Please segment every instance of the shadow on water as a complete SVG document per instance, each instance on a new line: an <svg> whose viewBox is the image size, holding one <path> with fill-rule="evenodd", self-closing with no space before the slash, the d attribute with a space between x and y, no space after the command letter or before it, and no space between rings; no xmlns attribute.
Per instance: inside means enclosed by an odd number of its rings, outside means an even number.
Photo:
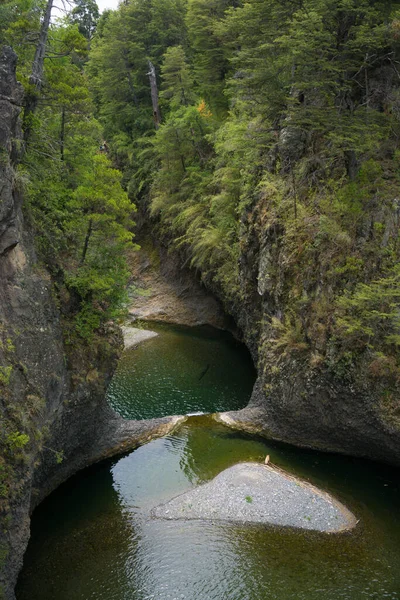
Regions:
<svg viewBox="0 0 400 600"><path fill-rule="evenodd" d="M400 491L398 471L389 467L357 459L301 450L228 429L206 416L192 416L171 435L153 441L122 457L96 465L72 478L52 494L35 512L32 522L32 537L17 590L17 600L175 600L333 600L400 600ZM149 513L152 507L213 477L222 470L241 461L260 461L269 453L274 463L332 492L352 509L361 522L353 532L332 535L275 528L189 521L167 522L151 520ZM214 338L203 346L203 363L213 352ZM214 399L219 399L221 387L213 386ZM222 390L227 386L228 374L222 377ZM161 341L161 336L141 346ZM242 406L247 402L248 394L241 399ZM198 372L198 362L194 361L196 377ZM192 388L186 392L193 397Z"/></svg>

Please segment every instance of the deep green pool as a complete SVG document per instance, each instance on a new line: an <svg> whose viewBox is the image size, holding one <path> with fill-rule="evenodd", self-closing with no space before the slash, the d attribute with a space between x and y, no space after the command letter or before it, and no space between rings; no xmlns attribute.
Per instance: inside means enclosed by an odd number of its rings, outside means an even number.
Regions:
<svg viewBox="0 0 400 600"><path fill-rule="evenodd" d="M112 407L126 418L139 419L197 412L217 412L242 408L250 396L255 377L255 373L250 356L244 346L236 341L227 333L208 327L194 329L186 327L154 325L150 328L159 332L159 336L127 351L121 359L115 376L109 388L108 399Z"/></svg>
<svg viewBox="0 0 400 600"><path fill-rule="evenodd" d="M230 430L212 420L211 416L192 416L173 434L151 442L124 457L107 461L81 472L59 488L35 511L32 521L32 536L17 589L17 600L317 600L400 599L400 488L397 470L366 461L296 449ZM219 523L154 521L149 518L150 508L213 477L224 468L243 460L261 461L267 452L274 463L304 477L332 492L352 509L360 520L356 529L350 533L331 535L255 526L246 527ZM210 410L224 399L223 408L232 394L234 407L246 405L249 393L248 383L254 376L248 357L243 369L243 350L230 339L174 329L164 331L176 348L182 347L183 374L174 373L171 390L167 373L162 374L163 383L154 380L155 396L151 395L151 379L144 385L147 402L155 404L155 414L163 413L163 399L178 412ZM158 373L175 364L170 347L161 335L126 354L110 393L114 406L124 406L125 414L141 415L142 408L135 408L137 392L129 389L129 381L136 386L141 369L148 378L147 367L159 361ZM199 393L199 375L212 356L222 359L218 366L221 379L213 378L206 393ZM179 389L179 376L186 383ZM191 367L185 367L185 352ZM241 376L236 379L240 362ZM133 362L134 374L128 372ZM236 393L240 386L242 397Z"/></svg>

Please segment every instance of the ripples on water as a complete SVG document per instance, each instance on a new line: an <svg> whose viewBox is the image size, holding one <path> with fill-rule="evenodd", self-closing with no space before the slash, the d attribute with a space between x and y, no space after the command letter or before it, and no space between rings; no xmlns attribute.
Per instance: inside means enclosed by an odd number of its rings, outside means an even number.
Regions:
<svg viewBox="0 0 400 600"><path fill-rule="evenodd" d="M18 600L332 600L400 600L400 491L397 471L388 467L354 459L299 450L229 430L206 416L192 417L172 435L151 442L122 458L106 461L80 473L58 489L38 508L32 521L32 538L18 588ZM248 527L220 523L155 521L148 517L152 507L213 477L222 470L240 461L261 461L268 452L276 464L310 480L334 493L352 509L361 521L355 531L337 535L268 528L255 525ZM216 403L224 392L230 376L224 375L221 391L216 383L211 388ZM203 364L212 353L215 338L203 345ZM249 396L247 392L240 402L245 405ZM113 394L121 383L116 380ZM133 410L131 398L127 410ZM253 377L250 369L245 377ZM196 395L189 389L190 399ZM205 408L196 404L195 410Z"/></svg>

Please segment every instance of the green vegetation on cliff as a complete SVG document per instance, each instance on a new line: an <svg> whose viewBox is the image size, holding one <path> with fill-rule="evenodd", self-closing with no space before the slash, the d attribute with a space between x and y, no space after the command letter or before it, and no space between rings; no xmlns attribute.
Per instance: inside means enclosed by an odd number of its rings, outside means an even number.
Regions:
<svg viewBox="0 0 400 600"><path fill-rule="evenodd" d="M87 338L121 306L126 275L123 254L132 244L129 224L134 203L151 219L158 235L181 256L182 263L194 267L238 319L252 348L258 351L267 388L290 358L302 360L303 371L321 368L334 379L352 375L378 386L382 402L399 386L399 200L400 2L364 0L131 0L99 17L94 2L82 0L64 21L50 25L44 75L37 105L32 84L31 64L45 6L32 0L2 3L1 34L20 54L20 75L30 100L24 119L28 149L17 181L28 190L28 213L37 230L40 255L54 275L62 308L69 316L68 335ZM99 155L96 148L104 138L110 151ZM158 88L154 88L153 66Z"/></svg>
<svg viewBox="0 0 400 600"><path fill-rule="evenodd" d="M160 235L181 253L184 261L199 269L205 282L218 291L235 313L254 302L254 292L263 303L263 329L254 324L254 337L259 337L260 353L266 347L278 357L307 349L312 364L339 364L345 358L368 354L373 377L391 365L390 372L398 380L399 300L398 258L399 110L400 4L365 0L248 1L224 0L202 1L133 0L103 17L93 41L88 70L98 113L132 201L147 208L156 220ZM157 66L162 125L154 127L148 77L148 58Z"/></svg>
<svg viewBox="0 0 400 600"><path fill-rule="evenodd" d="M46 23L52 3L33 0L17 0L0 4L1 93L0 124L0 280L0 582L5 561L15 570L15 557L5 549L12 546L12 533L15 528L15 506L29 505L33 473L48 462L48 473L64 456L63 442L57 434L55 412L59 421L65 416L64 406L75 394L84 410L86 392L94 408L98 397L104 397L107 380L114 367L120 344L108 321L120 315L124 308L128 276L126 256L134 247L132 230L135 208L121 185L122 175L115 167L106 152L99 149L103 139L102 129L95 116L85 68L97 8L90 1L81 3L72 14L61 21ZM12 45L18 56L17 75L22 84L23 95L15 80L15 54L2 45ZM20 205L26 222L22 226ZM21 132L18 117L24 125Z"/></svg>
<svg viewBox="0 0 400 600"><path fill-rule="evenodd" d="M134 206L121 186L121 173L114 168L106 152L98 151L103 139L102 127L94 116L94 106L89 90L85 66L88 56L88 44L94 32L99 15L96 3L89 0L78 2L70 15L48 26L42 77L39 83L32 77L35 72L39 43L45 27L46 11L51 8L51 1L44 4L35 0L19 0L1 5L0 40L12 46L18 54L18 76L25 89L24 135L25 141L16 176L16 184L24 196L25 214L34 227L39 258L51 272L64 319L67 340L71 341L77 336L81 340L90 340L97 329L109 319L115 317L123 305L128 274L125 257L128 250L133 247L132 234Z"/></svg>

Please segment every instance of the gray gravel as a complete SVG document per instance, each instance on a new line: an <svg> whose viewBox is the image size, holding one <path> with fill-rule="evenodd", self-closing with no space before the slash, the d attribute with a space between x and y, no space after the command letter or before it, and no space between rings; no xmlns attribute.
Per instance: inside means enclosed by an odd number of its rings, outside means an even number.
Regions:
<svg viewBox="0 0 400 600"><path fill-rule="evenodd" d="M272 466L252 463L240 463L223 471L210 482L176 497L168 502L153 509L152 514L154 518L175 520L180 519L223 520L244 523L259 523L293 527L324 532L337 532L354 527L357 522L353 514L330 495L305 482L295 478Z"/></svg>

